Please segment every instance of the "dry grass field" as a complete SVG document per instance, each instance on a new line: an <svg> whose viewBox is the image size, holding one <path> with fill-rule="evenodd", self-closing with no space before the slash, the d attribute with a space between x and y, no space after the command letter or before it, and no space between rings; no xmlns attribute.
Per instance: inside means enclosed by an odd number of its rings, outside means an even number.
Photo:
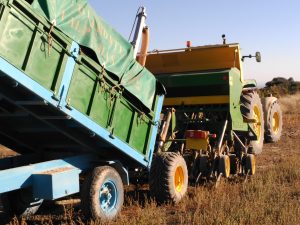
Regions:
<svg viewBox="0 0 300 225"><path fill-rule="evenodd" d="M185 199L178 205L165 205L159 206L148 197L147 187L140 187L138 190L131 186L127 191L126 202L121 214L116 221L109 222L85 221L81 214L78 201L73 201L69 200L65 202L51 203L46 203L36 215L28 220L13 218L7 223L12 225L23 224L102 224L115 224L142 225L151 224L155 225L164 224L217 224L226 224L230 225L239 224L300 225L300 94L286 97L280 99L284 113L284 125L282 138L279 143L271 144L266 144L263 152L257 159L258 166L256 175L249 178L246 183L240 178L231 179L226 181L222 180L218 188L211 184L197 187L190 187L189 192Z"/></svg>

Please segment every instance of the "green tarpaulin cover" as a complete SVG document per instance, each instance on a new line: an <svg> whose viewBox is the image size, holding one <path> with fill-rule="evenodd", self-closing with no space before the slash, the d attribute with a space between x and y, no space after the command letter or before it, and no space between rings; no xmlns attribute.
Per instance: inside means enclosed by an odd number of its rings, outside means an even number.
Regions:
<svg viewBox="0 0 300 225"><path fill-rule="evenodd" d="M95 11L90 7L86 0L34 0L32 4L33 9L48 19L52 23L76 42L91 49L95 52L100 63L108 71L116 75L119 79L120 84L127 90L139 99L144 105L150 109L152 105L155 93L156 85L156 79L149 71L141 66L134 58L132 45L110 26L100 17L96 15Z"/></svg>

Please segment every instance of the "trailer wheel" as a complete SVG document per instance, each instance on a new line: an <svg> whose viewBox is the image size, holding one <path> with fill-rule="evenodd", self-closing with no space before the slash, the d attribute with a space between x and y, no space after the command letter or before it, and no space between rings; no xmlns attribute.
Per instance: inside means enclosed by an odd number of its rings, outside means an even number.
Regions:
<svg viewBox="0 0 300 225"><path fill-rule="evenodd" d="M83 212L84 212L86 216L95 219L106 220L110 220L116 217L121 210L124 200L124 190L122 181L120 176L118 172L113 168L109 166L102 166L100 167L96 167L88 176L84 181L83 188L81 194Z"/></svg>
<svg viewBox="0 0 300 225"><path fill-rule="evenodd" d="M170 202L177 203L182 199L185 194L187 190L188 182L188 172L185 160L180 154L173 152L167 152L155 156L151 167L149 180L150 190L151 195L156 199L158 203Z"/></svg>
<svg viewBox="0 0 300 225"><path fill-rule="evenodd" d="M282 131L282 112L280 106L277 101L274 101L269 107L265 113L266 113L265 133L265 138L266 142L276 142L280 139Z"/></svg>
<svg viewBox="0 0 300 225"><path fill-rule="evenodd" d="M2 194L1 195L1 199L3 207L5 214L10 215L15 215L19 217L28 217L35 214L37 212L43 201L43 199L41 199L33 198L32 193L32 189L28 188L24 189L22 189Z"/></svg>
<svg viewBox="0 0 300 225"><path fill-rule="evenodd" d="M260 154L262 151L264 139L264 121L263 110L261 100L257 92L252 92L241 95L241 111L243 116L246 120L249 119L255 119L255 123L251 122L250 125L252 129L255 133L257 136L257 140L252 140L250 143L250 151L255 154Z"/></svg>
<svg viewBox="0 0 300 225"><path fill-rule="evenodd" d="M256 159L255 155L251 154L247 154L246 158L245 159L245 172L248 173L250 174L248 175L254 175L256 171Z"/></svg>
<svg viewBox="0 0 300 225"><path fill-rule="evenodd" d="M230 157L227 155L223 155L219 157L219 162L218 166L219 170L219 174L222 173L222 175L226 178L228 178L230 175Z"/></svg>

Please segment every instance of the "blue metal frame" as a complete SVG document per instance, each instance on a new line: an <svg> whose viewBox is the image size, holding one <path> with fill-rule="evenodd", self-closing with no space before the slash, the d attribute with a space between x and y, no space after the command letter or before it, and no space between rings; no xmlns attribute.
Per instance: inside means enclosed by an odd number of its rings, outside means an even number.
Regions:
<svg viewBox="0 0 300 225"><path fill-rule="evenodd" d="M0 171L0 193L3 193L28 187L33 186L34 178L34 174L37 174L57 169L64 168L69 168L77 170L78 174L85 170L89 168L94 164L90 163L95 160L95 157L91 155L81 155L79 156L71 157L69 158L49 161L20 167Z"/></svg>
<svg viewBox="0 0 300 225"><path fill-rule="evenodd" d="M53 94L52 92L43 87L39 84L33 80L21 71L18 69L1 57L0 58L0 70L7 75L12 78L17 82L16 85L20 84L32 91L40 97L54 106L57 106L57 101L56 101L52 98Z"/></svg>
<svg viewBox="0 0 300 225"><path fill-rule="evenodd" d="M71 55L68 60L66 66L63 77L61 82L61 86L58 93L59 93L60 100L58 106L58 107L65 106L66 106L66 99L69 88L71 81L73 73L76 63L76 61L75 61L79 54L79 52L80 46L75 42L73 42L71 48Z"/></svg>
<svg viewBox="0 0 300 225"><path fill-rule="evenodd" d="M148 161L149 161L148 165L148 169L149 171L152 163L154 149L157 135L158 131L160 116L160 114L162 110L164 99L164 95L160 95L162 96L159 96L157 106L155 115L154 120L155 121L157 121L154 126L152 130L152 131L149 148L150 148L148 155Z"/></svg>

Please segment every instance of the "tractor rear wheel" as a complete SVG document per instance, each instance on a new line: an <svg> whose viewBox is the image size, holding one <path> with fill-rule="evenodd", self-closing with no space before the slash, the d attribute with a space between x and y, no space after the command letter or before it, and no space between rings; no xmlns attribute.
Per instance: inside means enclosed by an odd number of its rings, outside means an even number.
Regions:
<svg viewBox="0 0 300 225"><path fill-rule="evenodd" d="M282 118L282 112L279 103L276 101L272 102L274 103L268 104L268 109L266 109L265 114L266 121L265 124L265 138L266 142L275 142L279 141L282 131L282 123L283 125Z"/></svg>
<svg viewBox="0 0 300 225"><path fill-rule="evenodd" d="M167 152L154 156L150 172L149 180L150 192L152 196L156 199L158 203L170 202L177 203L181 200L187 191L188 181L188 172L186 163L184 159L180 154L173 152Z"/></svg>
<svg viewBox="0 0 300 225"><path fill-rule="evenodd" d="M254 132L257 137L257 140L251 140L250 143L250 152L254 154L260 154L262 151L264 139L264 121L263 110L261 100L257 92L253 91L254 92L249 92L242 95L241 98L241 111L243 116L245 120L252 121L250 122L249 123L251 128ZM251 134L249 134L249 137L251 137Z"/></svg>

